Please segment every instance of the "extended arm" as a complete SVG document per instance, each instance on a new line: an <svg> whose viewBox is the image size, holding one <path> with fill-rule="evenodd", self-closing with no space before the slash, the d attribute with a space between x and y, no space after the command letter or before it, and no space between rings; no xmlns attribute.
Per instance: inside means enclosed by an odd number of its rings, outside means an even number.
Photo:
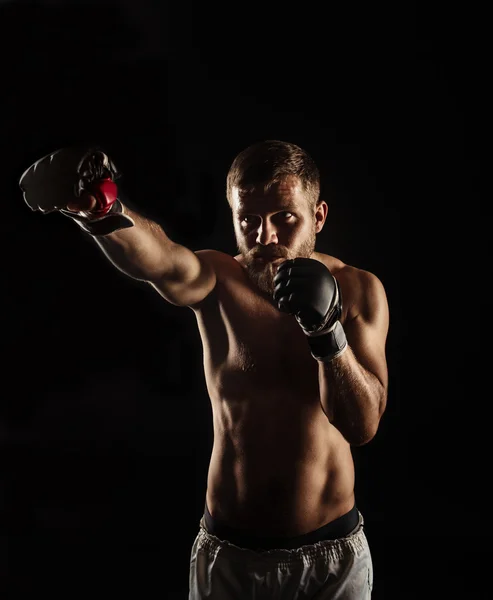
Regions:
<svg viewBox="0 0 493 600"><path fill-rule="evenodd" d="M124 206L125 211L134 221L135 225L103 236L94 236L95 240L109 260L120 270L132 278L150 283L168 302L180 306L189 306L197 303L207 296L214 287L216 282L215 272L207 258L212 251L193 252L184 246L173 242L164 231L162 227L153 221L138 214Z"/></svg>
<svg viewBox="0 0 493 600"><path fill-rule="evenodd" d="M215 286L216 278L209 256L213 251L194 252L172 241L160 225L128 208L121 194L120 175L110 158L101 150L65 148L43 157L26 170L20 181L26 203L33 209L46 213L58 211L76 221L85 232L92 236L107 257L120 271L135 279L149 282L168 302L181 306L193 305L204 299Z"/></svg>

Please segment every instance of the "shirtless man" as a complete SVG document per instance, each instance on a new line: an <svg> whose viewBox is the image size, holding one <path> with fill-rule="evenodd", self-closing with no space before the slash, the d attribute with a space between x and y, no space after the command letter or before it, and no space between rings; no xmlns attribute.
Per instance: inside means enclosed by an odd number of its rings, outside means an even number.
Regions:
<svg viewBox="0 0 493 600"><path fill-rule="evenodd" d="M311 157L295 144L267 140L248 147L234 159L227 177L227 191L239 253L234 257L212 249L194 252L170 239L162 227L132 209L122 195L117 168L102 150L84 154L76 149L64 149L41 159L25 172L19 182L28 206L46 213L58 209L94 239L111 262L129 277L149 283L168 303L194 311L203 344L205 377L212 407L214 440L208 475L204 512L190 557L189 600L296 599L305 598L359 600L370 598L373 581L371 554L354 494L354 468L350 446L363 446L375 436L386 405L388 380L386 349L389 320L387 296L380 280L372 273L344 264L341 260L315 251L316 235L322 230L327 216L327 204L320 196L319 172Z"/></svg>

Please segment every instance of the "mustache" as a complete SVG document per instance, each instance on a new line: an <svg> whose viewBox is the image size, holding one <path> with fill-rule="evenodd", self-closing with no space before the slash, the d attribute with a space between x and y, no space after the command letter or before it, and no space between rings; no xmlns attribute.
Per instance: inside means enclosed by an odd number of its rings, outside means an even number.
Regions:
<svg viewBox="0 0 493 600"><path fill-rule="evenodd" d="M268 259L283 258L287 258L287 250L281 248L277 248L268 250L257 248L253 248L249 253L250 258L263 258Z"/></svg>

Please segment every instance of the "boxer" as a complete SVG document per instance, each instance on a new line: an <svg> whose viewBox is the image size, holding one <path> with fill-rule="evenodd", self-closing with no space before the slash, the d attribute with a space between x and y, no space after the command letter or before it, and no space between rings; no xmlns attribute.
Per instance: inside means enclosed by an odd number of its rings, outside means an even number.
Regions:
<svg viewBox="0 0 493 600"><path fill-rule="evenodd" d="M29 166L19 182L29 208L46 213L60 211L96 242L114 266L132 278L148 283L166 302L193 310L203 344L205 378L212 408L214 440L209 466L204 511L190 555L189 599L242 600L262 597L283 600L303 598L361 600L372 597L373 567L363 517L356 504L354 466L350 447L368 444L376 434L387 403L388 375L386 357L389 311L384 285L376 275L315 250L316 238L326 222L328 206L320 194L320 172L310 155L296 144L271 139L248 146L234 158L226 179L226 193L239 252L235 257L214 249L193 251L173 241L159 225L129 206L124 194L124 181L110 156L101 148L62 148Z"/></svg>

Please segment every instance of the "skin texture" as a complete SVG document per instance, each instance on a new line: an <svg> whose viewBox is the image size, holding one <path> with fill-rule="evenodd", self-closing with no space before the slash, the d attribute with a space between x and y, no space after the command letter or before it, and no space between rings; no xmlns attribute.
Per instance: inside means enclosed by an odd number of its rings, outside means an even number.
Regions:
<svg viewBox="0 0 493 600"><path fill-rule="evenodd" d="M335 257L315 252L316 236L325 224L328 208L322 200L312 207L298 179L291 176L263 191L245 193L233 188L232 217L239 253L234 257L212 249L193 252L171 241L158 225L128 210L137 225L131 228L100 237L96 241L114 265L131 277L149 282L163 298L177 306L188 306L195 314L203 345L205 378L212 408L214 440L208 475L207 504L214 518L256 535L300 535L312 531L348 512L354 505L354 466L350 447L368 443L376 433L386 406L388 380L385 347L389 323L387 299L382 283L374 274L345 264ZM297 256L321 261L339 282L343 300L341 320L349 343L346 351L328 364L319 363L312 357L305 335L294 317L279 311L272 297L274 276L280 262Z"/></svg>

